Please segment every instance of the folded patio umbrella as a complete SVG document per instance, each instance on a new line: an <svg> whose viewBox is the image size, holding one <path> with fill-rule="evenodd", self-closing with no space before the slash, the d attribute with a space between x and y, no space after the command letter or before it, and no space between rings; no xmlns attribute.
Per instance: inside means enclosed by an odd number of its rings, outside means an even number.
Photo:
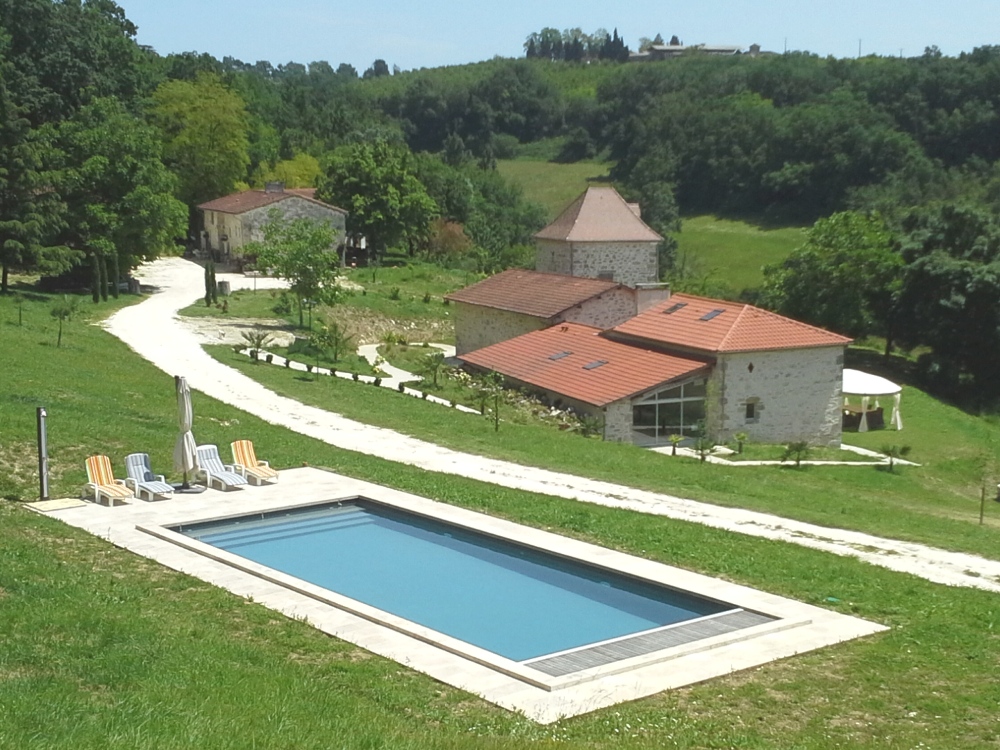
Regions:
<svg viewBox="0 0 1000 750"><path fill-rule="evenodd" d="M176 470L183 472L184 480L181 489L189 489L188 474L198 468L196 449L196 443L192 432L193 422L193 413L190 390L184 377L176 376L175 382L178 404L179 424L180 432L174 450L174 465Z"/></svg>

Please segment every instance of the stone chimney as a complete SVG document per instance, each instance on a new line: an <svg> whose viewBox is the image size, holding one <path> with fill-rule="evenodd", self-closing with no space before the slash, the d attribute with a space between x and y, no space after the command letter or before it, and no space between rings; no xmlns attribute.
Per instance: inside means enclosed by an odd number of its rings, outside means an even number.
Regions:
<svg viewBox="0 0 1000 750"><path fill-rule="evenodd" d="M654 305L670 298L670 288L668 283L641 283L635 285L636 316Z"/></svg>
<svg viewBox="0 0 1000 750"><path fill-rule="evenodd" d="M265 193L283 193L285 188L284 182L278 181L271 182L266 182L264 189Z"/></svg>

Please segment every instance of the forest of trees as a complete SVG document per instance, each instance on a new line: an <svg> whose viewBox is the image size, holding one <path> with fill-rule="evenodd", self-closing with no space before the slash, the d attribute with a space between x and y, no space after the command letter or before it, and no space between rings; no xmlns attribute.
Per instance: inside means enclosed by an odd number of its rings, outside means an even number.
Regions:
<svg viewBox="0 0 1000 750"><path fill-rule="evenodd" d="M111 282L143 260L173 251L197 228L196 203L272 179L318 187L326 198L354 208L355 222L388 249L488 272L531 261L530 235L544 223L544 213L495 172L496 160L515 157L526 143L552 142L561 161L601 157L619 190L642 204L644 218L663 234L676 234L680 214L713 213L772 223L815 224L804 246L766 274L764 288L747 292L751 300L855 336L880 336L891 346L924 346L923 371L943 384L971 383L982 390L1000 392L1000 45L948 57L932 47L916 58L833 59L804 53L723 57L694 53L663 62L627 63L628 47L616 32L544 29L525 40L526 58L403 73L380 58L361 74L347 63L242 61L196 53L161 56L134 43L135 28L112 0L0 0L0 285L6 290L10 272L75 273L103 295L118 287ZM377 194L387 186L408 197L385 209L396 223L372 227L351 190ZM664 268L678 287L685 284L665 243ZM367 170L353 185L344 174Z"/></svg>

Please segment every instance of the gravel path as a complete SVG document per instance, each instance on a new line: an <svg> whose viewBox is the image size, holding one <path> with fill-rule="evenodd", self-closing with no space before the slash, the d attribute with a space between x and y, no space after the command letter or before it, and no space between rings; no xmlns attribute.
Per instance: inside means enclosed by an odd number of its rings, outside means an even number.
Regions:
<svg viewBox="0 0 1000 750"><path fill-rule="evenodd" d="M827 528L752 511L724 507L458 452L388 430L363 424L280 396L237 371L217 361L202 350L198 338L179 321L175 312L199 298L203 273L201 266L175 257L145 265L137 272L143 283L157 286L159 291L141 304L124 308L106 321L105 327L150 362L171 375L185 375L191 387L228 404L331 445L434 471L457 475L513 488L673 518L754 536L790 542L844 556L852 556L889 569L910 573L935 582L1000 592L1000 562L846 530ZM249 286L253 280L240 276L219 274L237 288ZM281 284L269 279L257 279L258 287L265 283Z"/></svg>

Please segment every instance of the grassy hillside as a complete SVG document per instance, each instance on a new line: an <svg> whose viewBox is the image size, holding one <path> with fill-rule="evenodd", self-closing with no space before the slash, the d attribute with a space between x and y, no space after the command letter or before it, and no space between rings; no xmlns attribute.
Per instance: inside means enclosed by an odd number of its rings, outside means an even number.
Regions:
<svg viewBox="0 0 1000 750"><path fill-rule="evenodd" d="M765 265L779 262L804 241L804 229L797 227L765 228L746 222L707 215L684 218L681 231L677 237L680 264L693 276L706 279L710 285L714 282L720 282L730 287L736 292L759 286L763 279L761 268Z"/></svg>
<svg viewBox="0 0 1000 750"><path fill-rule="evenodd" d="M283 468L302 461L859 616L888 624L889 632L543 727L338 640L190 577L174 572L8 501L0 501L0 707L0 747L39 749L326 747L367 748L513 748L558 746L595 748L992 747L997 746L997 596L986 592L950 588L812 550L630 512L588 505L428 472L332 448L194 393L195 431L200 441L224 444L235 437L253 436L261 454ZM0 299L0 338L8 355L0 359L0 458L7 495L33 484L34 407L47 405L56 492L72 495L83 478L83 456L98 451L111 453L117 467L128 450L149 450L156 468L168 470L177 425L172 381L92 323L116 305L85 306L56 349L50 297L38 296L25 304L23 326L11 299ZM972 418L953 411L926 414L949 431L936 444L943 455L972 439ZM765 483L782 488L790 502L799 491L796 477L813 472L778 471L733 477L733 491ZM885 507L885 516L904 516L907 508L886 503L888 495L870 493L858 500ZM842 503L819 493L812 501L836 518ZM896 477L866 469L887 487L920 473L911 469ZM932 432L915 418L922 405L913 397L911 429Z"/></svg>
<svg viewBox="0 0 1000 750"><path fill-rule="evenodd" d="M544 206L548 214L548 219L553 219L581 193L592 185L609 184L607 176L609 165L603 163L586 161L569 164L557 164L552 162L518 159L498 161L498 171L506 178L521 186L527 198Z"/></svg>

